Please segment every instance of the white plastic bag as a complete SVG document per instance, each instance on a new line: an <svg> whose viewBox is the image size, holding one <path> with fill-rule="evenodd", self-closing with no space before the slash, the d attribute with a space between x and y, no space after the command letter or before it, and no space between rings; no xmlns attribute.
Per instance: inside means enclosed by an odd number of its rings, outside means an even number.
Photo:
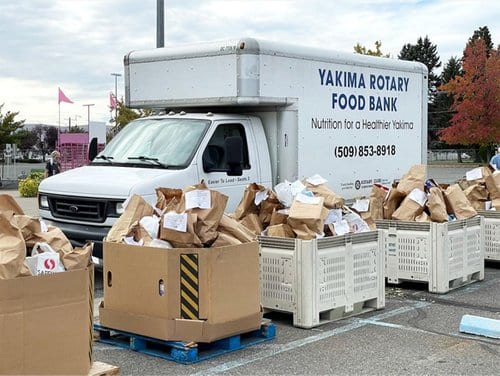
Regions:
<svg viewBox="0 0 500 376"><path fill-rule="evenodd" d="M60 259L59 253L54 250L49 244L45 243L35 243L33 248L31 257L26 257L26 262L33 276L34 275L51 274L65 271L64 265Z"/></svg>

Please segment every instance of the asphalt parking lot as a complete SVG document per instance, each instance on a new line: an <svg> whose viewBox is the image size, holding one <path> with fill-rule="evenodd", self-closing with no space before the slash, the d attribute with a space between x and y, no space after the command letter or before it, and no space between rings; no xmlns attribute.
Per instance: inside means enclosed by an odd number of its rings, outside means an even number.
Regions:
<svg viewBox="0 0 500 376"><path fill-rule="evenodd" d="M224 374L233 375L284 374L394 375L498 375L500 371L500 340L459 332L460 320L467 314L500 320L500 262L487 262L485 266L484 280L461 287L444 294L429 294L426 283L404 283L400 285L385 285L386 303L385 308L321 325L312 329L293 328L291 315L272 313L266 315L277 327L277 337L271 341L191 365L183 365L124 349L96 342L94 346L94 359L120 367L121 374L129 375L192 374L197 375ZM430 170L428 175L444 183L462 176L465 171L447 168ZM19 198L15 191L2 191L16 197L27 214L36 215L36 203L34 199ZM101 272L95 272L95 306L99 304L103 292ZM94 320L98 321L97 309Z"/></svg>

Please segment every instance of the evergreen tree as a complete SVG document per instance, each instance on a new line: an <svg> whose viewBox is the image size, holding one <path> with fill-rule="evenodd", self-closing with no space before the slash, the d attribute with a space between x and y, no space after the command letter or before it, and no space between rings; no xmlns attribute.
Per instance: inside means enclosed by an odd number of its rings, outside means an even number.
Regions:
<svg viewBox="0 0 500 376"><path fill-rule="evenodd" d="M429 121L433 122L428 124L429 134L429 147L432 149L438 148L442 146L438 136L439 131L449 126L451 118L453 114L452 106L453 104L453 96L445 91L438 91L437 95L435 96L432 111L429 112ZM456 77L462 75L461 61L456 57L451 57L445 66L440 76L440 80L444 85Z"/></svg>
<svg viewBox="0 0 500 376"><path fill-rule="evenodd" d="M398 56L399 60L416 61L423 63L428 69L429 102L432 102L438 86L440 85L439 77L433 72L441 66L440 58L437 52L437 45L432 44L428 36L423 39L418 37L417 44L413 45L409 43L404 45Z"/></svg>
<svg viewBox="0 0 500 376"><path fill-rule="evenodd" d="M479 29L474 31L473 36L469 39L468 43L470 44L470 43L479 39L481 39L484 41L486 48L486 53L488 58L490 57L493 46L491 35L487 26L484 26L479 28Z"/></svg>

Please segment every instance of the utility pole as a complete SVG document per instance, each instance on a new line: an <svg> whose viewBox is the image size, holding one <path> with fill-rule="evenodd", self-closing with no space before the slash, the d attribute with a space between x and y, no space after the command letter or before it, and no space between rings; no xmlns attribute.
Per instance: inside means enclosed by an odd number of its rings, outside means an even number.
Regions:
<svg viewBox="0 0 500 376"><path fill-rule="evenodd" d="M164 0L157 0L157 48L161 48L164 47Z"/></svg>
<svg viewBox="0 0 500 376"><path fill-rule="evenodd" d="M90 107L95 105L93 104L85 104L82 106L87 107L88 115L88 124L87 133L90 133Z"/></svg>

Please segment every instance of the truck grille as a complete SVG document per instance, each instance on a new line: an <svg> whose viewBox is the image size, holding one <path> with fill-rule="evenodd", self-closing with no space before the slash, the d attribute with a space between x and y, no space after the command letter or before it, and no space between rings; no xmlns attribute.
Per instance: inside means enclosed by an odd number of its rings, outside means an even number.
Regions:
<svg viewBox="0 0 500 376"><path fill-rule="evenodd" d="M55 197L49 197L49 206L53 216L57 218L96 222L104 222L106 218L108 202L105 200L101 200L81 198Z"/></svg>

